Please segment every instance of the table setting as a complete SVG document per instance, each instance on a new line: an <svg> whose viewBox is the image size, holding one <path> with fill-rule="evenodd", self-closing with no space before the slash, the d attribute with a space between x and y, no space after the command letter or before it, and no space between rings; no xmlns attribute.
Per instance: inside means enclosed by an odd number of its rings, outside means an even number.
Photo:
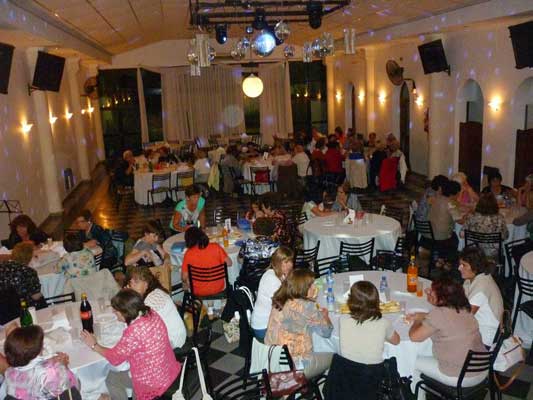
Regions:
<svg viewBox="0 0 533 400"><path fill-rule="evenodd" d="M432 355L432 343L430 339L418 343L412 342L409 338L409 331L411 324L406 320L406 315L422 312L429 312L433 307L426 299L423 290L431 285L431 281L419 277L419 287L416 293L408 293L406 287L407 275L403 273L387 271L357 271L334 274L333 290L335 298L335 305L334 310L329 312L329 316L333 324L334 328L330 338L325 338L313 333L313 351L318 352L339 352L339 340L340 320L344 318L350 318L349 311L346 304L351 285L359 280L371 281L379 289L382 278L385 277L389 288L379 296L381 301L380 307L384 318L389 319L402 340L399 345L395 345L385 342L383 358L396 357L400 376L408 376L413 375L417 355ZM319 291L317 302L321 307L328 308L326 296L327 290L326 276L315 281Z"/></svg>
<svg viewBox="0 0 533 400"><path fill-rule="evenodd" d="M337 213L323 217L315 217L304 223L301 228L304 238L304 248L309 249L314 248L320 240L318 258L331 257L339 254L341 241L353 244L361 244L375 238L375 250L394 250L397 240L401 233L401 224L396 220L384 215L375 214L369 213L359 212L350 220L349 216L344 213ZM364 260L368 262L371 260Z"/></svg>
<svg viewBox="0 0 533 400"><path fill-rule="evenodd" d="M60 351L69 355L69 367L80 381L82 398L92 400L98 399L101 393L107 393L105 380L110 369L126 370L130 367L126 363L117 367L113 367L100 355L93 351L80 340L80 335L82 328L80 316L80 302L70 302L52 306L32 313L34 318L33 323L41 326L45 332L44 345L42 356L46 358L54 356ZM99 299L92 304L94 323L94 332L99 343L107 347L113 347L121 338L126 325L118 320L111 307L109 301L103 299ZM0 348L5 340L5 329L1 329L0 334ZM5 325L19 324L18 319Z"/></svg>

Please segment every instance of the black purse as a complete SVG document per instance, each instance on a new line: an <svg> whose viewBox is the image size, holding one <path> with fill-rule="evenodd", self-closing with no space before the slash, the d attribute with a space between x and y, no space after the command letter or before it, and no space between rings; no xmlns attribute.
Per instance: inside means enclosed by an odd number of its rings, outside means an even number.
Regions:
<svg viewBox="0 0 533 400"><path fill-rule="evenodd" d="M411 377L400 377L398 372L396 358L392 357L383 361L384 369L383 377L378 392L377 400L416 400L415 396L411 390Z"/></svg>

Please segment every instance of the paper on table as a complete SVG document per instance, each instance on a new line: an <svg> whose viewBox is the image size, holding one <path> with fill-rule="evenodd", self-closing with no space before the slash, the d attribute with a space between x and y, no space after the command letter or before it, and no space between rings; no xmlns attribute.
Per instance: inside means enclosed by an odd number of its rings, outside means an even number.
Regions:
<svg viewBox="0 0 533 400"><path fill-rule="evenodd" d="M54 313L52 317L53 325L51 330L54 330L58 328L64 328L68 330L71 328L70 324L66 314L65 310L62 310L55 313Z"/></svg>
<svg viewBox="0 0 533 400"><path fill-rule="evenodd" d="M343 223L347 224L351 224L354 223L356 216L355 210L352 209L348 209L348 215L344 218Z"/></svg>
<svg viewBox="0 0 533 400"><path fill-rule="evenodd" d="M351 287L354 283L365 280L364 279L364 275L362 274L359 274L355 275L350 275L349 278L349 285L350 287L346 293L344 293L343 298L346 299L347 299L350 293Z"/></svg>

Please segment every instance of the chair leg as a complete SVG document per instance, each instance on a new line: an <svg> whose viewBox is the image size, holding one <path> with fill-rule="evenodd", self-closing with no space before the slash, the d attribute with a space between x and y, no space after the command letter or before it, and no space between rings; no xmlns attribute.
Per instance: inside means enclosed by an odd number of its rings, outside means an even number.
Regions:
<svg viewBox="0 0 533 400"><path fill-rule="evenodd" d="M512 321L512 332L514 333L517 320L517 317L520 310L519 311L520 307L521 296L519 293L515 307L515 310Z"/></svg>

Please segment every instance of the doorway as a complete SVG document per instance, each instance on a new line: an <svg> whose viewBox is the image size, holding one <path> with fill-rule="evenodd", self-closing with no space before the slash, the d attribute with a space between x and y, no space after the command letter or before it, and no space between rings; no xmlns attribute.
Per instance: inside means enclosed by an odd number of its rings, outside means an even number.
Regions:
<svg viewBox="0 0 533 400"><path fill-rule="evenodd" d="M459 124L459 171L466 174L469 182L474 189L479 191L481 180L482 150L483 138L483 118L484 102L481 90L477 82L469 79L462 90L463 104L466 108L465 120Z"/></svg>
<svg viewBox="0 0 533 400"><path fill-rule="evenodd" d="M519 187L523 185L526 176L533 173L533 140L533 76L523 81L518 88L514 97L513 124L516 131L516 144L514 166L514 186Z"/></svg>
<svg viewBox="0 0 533 400"><path fill-rule="evenodd" d="M401 88L400 95L400 147L405 156L405 159L409 167L410 164L409 162L410 138L410 127L411 123L410 118L410 96L408 87L406 83L404 82Z"/></svg>

